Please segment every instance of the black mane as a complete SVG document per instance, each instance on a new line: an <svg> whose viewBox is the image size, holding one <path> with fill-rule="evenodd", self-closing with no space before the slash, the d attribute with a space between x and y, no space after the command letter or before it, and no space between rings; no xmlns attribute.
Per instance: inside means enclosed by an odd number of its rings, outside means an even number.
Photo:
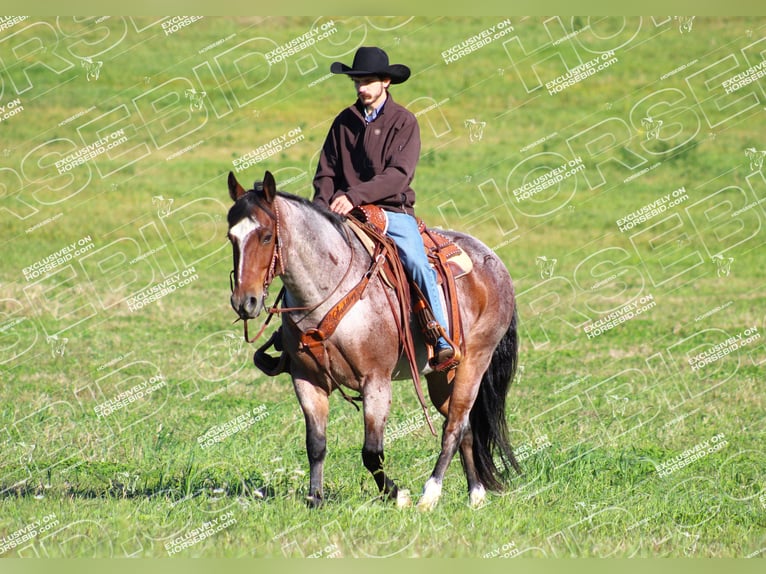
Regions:
<svg viewBox="0 0 766 574"><path fill-rule="evenodd" d="M253 189L249 190L238 199L229 210L227 217L229 227L231 227L244 218L249 217L254 208L259 208L274 216L271 208L267 206L265 202L262 198L263 189L262 182L255 182ZM344 229L344 218L333 212L303 197L286 192L278 191L278 196L292 202L297 203L310 209L317 212L331 222L341 235L345 237Z"/></svg>

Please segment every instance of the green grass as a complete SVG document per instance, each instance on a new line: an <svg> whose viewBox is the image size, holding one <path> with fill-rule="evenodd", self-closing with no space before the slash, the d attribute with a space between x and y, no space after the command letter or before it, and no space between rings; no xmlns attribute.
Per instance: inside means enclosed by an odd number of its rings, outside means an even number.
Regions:
<svg viewBox="0 0 766 574"><path fill-rule="evenodd" d="M231 57L220 64L229 82L205 83L207 118L190 110L183 89L196 87L215 56L249 39L252 46L279 46L306 32L313 18L205 18L168 37L150 20L111 19L81 27L105 50L99 80L87 81L73 45L53 19L49 22L61 39L56 52L75 65L57 74L2 50L6 79L28 77L33 87L19 95L25 110L0 124L2 248L0 283L0 537L11 537L38 521L53 525L1 556L167 556L172 543L202 528L208 535L173 556L206 557L356 556L457 557L523 556L528 557L742 557L761 553L765 543L763 338L695 372L687 358L751 328L766 331L763 264L764 212L759 206L731 218L744 202L763 198L766 182L749 168L745 147L762 148L763 82L745 92L758 106L715 109L718 92L696 101L705 77L690 75L735 53L740 66L718 80L747 68L741 53L766 32L764 19L696 19L691 33L680 34L676 20L628 19L567 19L563 30L538 18L510 18L521 45L496 41L447 66L440 53L503 19L423 17L393 20L338 19L336 42L301 54L314 56L267 72L261 60L242 58L238 77ZM385 45L393 61L411 65L414 77L393 92L398 102L435 109L420 116L423 148L416 179L419 215L432 225L467 230L498 251L515 280L520 314L521 369L508 398L508 426L525 473L480 509L469 509L459 460L450 465L439 507L427 514L382 503L361 460L362 416L339 396L333 396L325 477L326 505L314 512L304 506L308 483L302 419L289 379L259 374L228 303L230 252L225 239L226 177L234 159L297 127L305 140L237 175L246 184L272 169L287 190L308 197L317 154L333 115L354 97L349 81L323 78L332 60L350 61L360 43ZM435 462L439 444L424 424L386 447L386 466L398 483L417 497ZM581 59L617 44L618 63L551 97L543 85L564 72L559 55L572 65L572 44L550 44L577 29ZM126 130L132 150L123 157L100 157L59 176L52 163L118 127ZM518 203L511 191L578 154L587 166L573 187L566 182ZM620 232L616 221L682 186L690 199L628 232ZM26 281L23 269L87 236L96 247L55 272ZM193 282L135 312L129 309L126 297L194 266ZM582 327L633 301L652 296L654 307L590 339ZM152 377L166 384L134 404L100 418L94 408ZM414 390L408 381L396 383L390 425L421 418ZM249 427L203 449L200 436L247 413L259 415ZM706 442L711 452L664 477L657 467ZM649 113L664 120L661 139L648 141L639 121ZM593 155L610 135L616 139L609 163ZM729 275L718 275L712 255L734 257ZM465 121L486 121L481 140L471 142ZM550 280L542 277L538 257L557 260ZM155 195L174 200L170 217L159 214ZM181 138L162 133L161 125L176 127ZM0 105L15 97L8 81ZM656 169L628 179L658 161Z"/></svg>

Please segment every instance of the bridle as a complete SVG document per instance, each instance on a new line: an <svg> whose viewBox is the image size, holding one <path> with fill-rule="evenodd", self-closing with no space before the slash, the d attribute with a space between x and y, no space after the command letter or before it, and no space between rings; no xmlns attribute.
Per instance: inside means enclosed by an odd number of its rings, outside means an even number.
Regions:
<svg viewBox="0 0 766 574"><path fill-rule="evenodd" d="M281 289L273 306L269 309L266 304L269 289L275 277L284 273L284 260L282 252L281 229L279 215L279 210L277 204L273 202L273 211L264 208L263 210L274 221L272 248L266 273L265 273L262 287L261 306L268 311L269 314L264 324L256 336L250 339L248 333L248 320L238 317L235 321L235 323L240 320L244 320L244 337L246 342L250 343L254 342L262 335L272 316L281 310L276 308L284 293L284 288ZM230 282L230 289L233 295L235 288L237 269L236 267L231 270L229 278ZM242 259L241 254L237 261L237 267L241 265ZM279 265L280 272L276 273Z"/></svg>
<svg viewBox="0 0 766 574"><path fill-rule="evenodd" d="M299 307L278 307L280 302L284 296L285 290L284 285L280 290L272 306L268 307L266 303L269 288L276 276L284 274L285 270L282 248L282 231L280 223L279 210L277 203L273 202L273 210L262 208L274 222L272 248L269 265L265 274L262 288L261 305L268 313L266 320L256 335L251 339L248 333L248 319L237 318L234 322L244 321L244 338L247 343L253 343L261 337L272 318L276 314L297 311L307 311L306 316L322 305L337 291L347 278L354 264L354 249L350 249L351 255L347 268L343 276L333 290L329 292L327 296L315 305ZM231 293L235 290L235 278L237 269L232 269L229 276ZM348 229L344 226L346 243L352 245ZM238 265L242 263L240 258Z"/></svg>

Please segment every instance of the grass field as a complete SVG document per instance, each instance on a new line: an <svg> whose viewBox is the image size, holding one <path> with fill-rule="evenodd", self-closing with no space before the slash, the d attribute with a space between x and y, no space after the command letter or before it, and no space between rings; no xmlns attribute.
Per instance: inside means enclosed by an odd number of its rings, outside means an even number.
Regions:
<svg viewBox="0 0 766 574"><path fill-rule="evenodd" d="M50 19L9 22L0 34L0 242L0 557L728 557L762 557L766 547L766 461L764 420L766 183L762 163L766 148L765 18L363 17L338 18ZM468 231L500 253L516 283L521 327L520 371L509 393L508 426L524 472L480 509L469 509L459 461L449 468L440 505L430 514L383 504L361 460L362 417L339 396L333 396L325 477L326 505L314 512L303 504L308 482L302 418L288 378L259 374L229 304L226 173L235 169L241 182L260 179L269 168L283 189L309 198L317 154L333 116L355 96L348 79L328 76L331 61L350 63L359 45L381 45L414 76L391 93L418 115L424 146L415 182L419 215L432 225ZM433 467L439 443L427 430L410 382L396 383L385 458L390 474L416 497Z"/></svg>

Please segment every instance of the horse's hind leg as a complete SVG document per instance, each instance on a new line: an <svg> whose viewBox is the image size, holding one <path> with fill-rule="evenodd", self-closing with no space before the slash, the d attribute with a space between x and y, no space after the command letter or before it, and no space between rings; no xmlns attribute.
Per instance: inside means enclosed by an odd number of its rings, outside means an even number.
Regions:
<svg viewBox="0 0 766 574"><path fill-rule="evenodd" d="M384 431L390 408L391 398L391 387L390 382L373 383L369 382L365 385L363 400L365 432L365 438L362 453L363 463L372 475L381 493L403 504L399 497L399 490L397 486L385 473L383 465L384 461Z"/></svg>
<svg viewBox="0 0 766 574"><path fill-rule="evenodd" d="M323 499L323 469L326 452L326 431L329 412L329 403L328 396L325 390L313 384L308 380L297 377L293 377L294 388L303 412L306 426L306 446L310 469L310 476L309 493L307 499L308 504L313 507L319 506Z"/></svg>
<svg viewBox="0 0 766 574"><path fill-rule="evenodd" d="M469 423L464 433L459 449L461 460L467 479L470 505L475 508L482 505L486 497L486 490L480 478L475 464L473 452L473 434Z"/></svg>
<svg viewBox="0 0 766 574"><path fill-rule="evenodd" d="M486 490L479 476L474 459L473 448L473 435L468 421L459 444L459 451L461 460L467 480L471 507L478 507L484 502L486 495ZM449 414L450 394L452 386L442 373L433 373L427 379L428 383L429 395L434 405L446 418Z"/></svg>
<svg viewBox="0 0 766 574"><path fill-rule="evenodd" d="M473 434L469 422L468 422L459 447L460 456L468 483L468 489L471 506L478 507L483 503L486 495L486 490L479 476L474 459L473 448ZM434 405L446 418L449 414L449 393L452 387L447 381L445 376L440 373L432 373L428 378L429 395Z"/></svg>
<svg viewBox="0 0 766 574"><path fill-rule="evenodd" d="M441 451L433 471L425 485L417 507L422 510L429 510L435 507L441 495L443 478L458 448L462 448L463 462L469 464L466 471L469 482L469 489L477 488L472 482L474 475L478 481L471 449L471 444L469 415L477 396L478 388L483 370L477 369L477 363L482 362L475 359L468 358L459 366L454 380L452 392L449 399L447 416L442 435Z"/></svg>

